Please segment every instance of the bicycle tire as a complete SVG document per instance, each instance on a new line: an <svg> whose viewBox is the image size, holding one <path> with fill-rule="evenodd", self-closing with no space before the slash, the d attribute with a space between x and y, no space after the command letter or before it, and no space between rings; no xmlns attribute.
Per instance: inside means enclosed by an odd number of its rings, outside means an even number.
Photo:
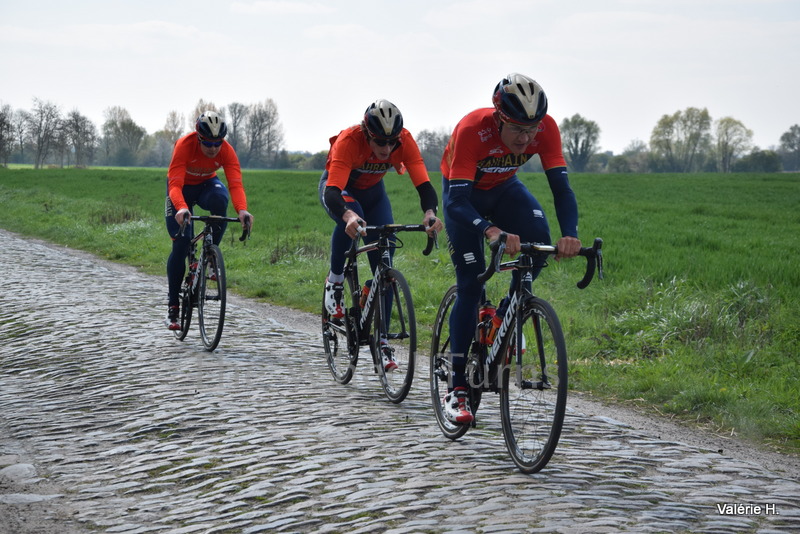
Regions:
<svg viewBox="0 0 800 534"><path fill-rule="evenodd" d="M417 344L415 311L409 286L402 273L394 269L389 269L384 272L374 298L373 328L370 348L381 385L388 399L397 405L406 398L412 385L415 368ZM387 372L383 366L382 350L390 350L398 369ZM381 337L388 340L388 349L382 347Z"/></svg>
<svg viewBox="0 0 800 534"><path fill-rule="evenodd" d="M223 258L220 249L215 245L211 245L204 255L198 274L200 278L198 284L198 320L200 333L205 349L210 352L216 349L220 341L223 331L226 309L226 276Z"/></svg>
<svg viewBox="0 0 800 534"><path fill-rule="evenodd" d="M432 404L436 420L444 436L452 440L462 437L471 428L469 424L452 423L446 418L442 401L447 392L452 374L452 362L448 356L450 352L450 339L449 320L451 311L457 295L457 288L454 284L445 293L439 307L433 327L430 358L430 380L429 380Z"/></svg>
<svg viewBox="0 0 800 534"><path fill-rule="evenodd" d="M360 315L360 310L357 298L360 294L360 288L356 288L352 279L346 276L345 287L343 293L345 316L341 318L332 318L325 306L325 295L323 290L322 305L322 335L327 364L335 381L343 385L349 383L353 376L358 360L359 351L357 322Z"/></svg>
<svg viewBox="0 0 800 534"><path fill-rule="evenodd" d="M187 275L181 286L179 297L179 318L180 330L175 330L174 335L178 340L183 341L186 337L188 333L192 318L193 308L190 279L191 279L191 274L187 266Z"/></svg>
<svg viewBox="0 0 800 534"><path fill-rule="evenodd" d="M553 454L560 438L566 406L568 383L567 352L560 322L553 307L547 302L537 297L530 297L523 303L522 324L522 350L517 354L516 348L519 343L516 320L511 324L507 349L504 358L505 365L502 369L502 388L500 394L500 406L503 435L508 451L517 467L525 474L536 473L546 466Z"/></svg>

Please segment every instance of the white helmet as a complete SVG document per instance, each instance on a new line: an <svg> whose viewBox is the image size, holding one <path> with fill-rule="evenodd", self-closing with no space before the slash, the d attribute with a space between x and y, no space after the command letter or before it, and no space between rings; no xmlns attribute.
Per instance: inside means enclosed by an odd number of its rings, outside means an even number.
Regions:
<svg viewBox="0 0 800 534"><path fill-rule="evenodd" d="M493 94L493 104L503 120L519 124L532 124L541 120L547 112L548 104L546 95L540 85L532 79L521 74L513 73L507 76L497 84Z"/></svg>
<svg viewBox="0 0 800 534"><path fill-rule="evenodd" d="M397 138L403 127L403 121L402 116L398 108L386 99L378 99L366 109L362 123L362 127L367 131L370 136L379 139L392 139Z"/></svg>
<svg viewBox="0 0 800 534"><path fill-rule="evenodd" d="M196 120L196 131L202 138L210 140L221 140L227 135L227 127L221 116L216 111L206 111Z"/></svg>

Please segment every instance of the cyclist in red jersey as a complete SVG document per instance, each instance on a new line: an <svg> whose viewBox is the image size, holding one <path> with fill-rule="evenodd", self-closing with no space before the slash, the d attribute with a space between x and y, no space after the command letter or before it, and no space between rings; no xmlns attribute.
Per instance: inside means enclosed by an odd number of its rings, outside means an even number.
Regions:
<svg viewBox="0 0 800 534"><path fill-rule="evenodd" d="M552 192L562 237L558 241L558 259L577 255L581 244L577 237L578 212L576 199L569 183L559 129L554 119L547 114L547 97L538 83L526 76L514 73L499 82L493 94L494 107L475 110L464 117L456 126L443 155L441 166L443 177L443 210L457 282L457 297L450 316L451 348L453 375L449 390L443 401L445 415L454 423L470 423L473 419L466 397L466 357L477 320L477 309L482 297L483 288L476 278L485 268L483 240L494 241L504 231L507 235L506 253L512 256L518 253L521 242L551 243L550 229L541 205L516 176L518 168L535 155L539 155ZM504 307L501 301L498 312Z"/></svg>
<svg viewBox="0 0 800 534"><path fill-rule="evenodd" d="M325 283L325 307L332 317L341 318L344 314L343 290L345 254L356 234L368 235L360 228L368 224L376 226L393 223L392 209L382 179L393 166L400 175L407 172L419 195L424 224L429 234L440 231L444 224L436 217L438 197L431 183L420 151L410 132L403 127L403 117L395 105L380 98L368 107L361 123L346 129L330 139L331 147L319 187L319 198L327 213L337 223L331 238L330 270ZM391 358L391 350L384 350L384 365L387 371L395 370L398 366ZM373 272L379 261L378 252L369 252L368 256Z"/></svg>
<svg viewBox="0 0 800 534"><path fill-rule="evenodd" d="M167 229L173 241L172 251L167 261L168 295L168 329L180 330L178 322L180 286L185 273L185 266L192 235L191 226L183 235L175 237L185 219L191 215L191 207L197 205L215 215L226 216L229 198L233 200L234 207L242 224L252 225L253 217L247 210L247 203L238 156L232 146L224 139L227 133L227 126L220 115L213 111L206 111L196 120L196 131L177 140L167 174L167 195L165 203L165 216ZM214 228L214 243L219 245L227 224L223 222ZM221 182L216 173L219 168L223 168L229 189Z"/></svg>

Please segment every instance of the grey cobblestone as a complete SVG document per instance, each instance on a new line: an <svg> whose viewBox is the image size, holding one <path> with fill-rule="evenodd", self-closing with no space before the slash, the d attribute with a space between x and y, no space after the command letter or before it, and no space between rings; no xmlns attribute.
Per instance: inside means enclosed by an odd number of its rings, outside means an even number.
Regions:
<svg viewBox="0 0 800 534"><path fill-rule="evenodd" d="M49 532L178 533L347 532L436 533L599 532L797 532L800 528L800 483L759 466L637 431L614 420L569 410L561 446L545 471L529 477L518 473L507 455L500 431L496 398L484 398L479 427L455 443L442 437L432 415L427 388L427 362L423 361L409 398L399 407L385 400L374 375L361 366L350 386L339 386L330 378L317 335L259 313L257 303L233 302L220 348L213 355L202 350L196 330L180 343L163 327L165 281L62 249L23 240L0 230L5 247L0 262L5 281L0 302L0 526L10 532ZM732 515L719 511L724 504L762 506L761 512ZM27 515L44 518L26 527Z"/></svg>

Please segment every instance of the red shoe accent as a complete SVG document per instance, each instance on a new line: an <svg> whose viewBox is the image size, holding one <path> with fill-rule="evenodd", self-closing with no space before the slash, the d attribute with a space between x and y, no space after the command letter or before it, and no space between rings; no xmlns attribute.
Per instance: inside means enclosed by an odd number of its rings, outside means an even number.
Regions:
<svg viewBox="0 0 800 534"><path fill-rule="evenodd" d="M466 388L459 387L447 395L444 400L446 416L452 422L460 424L468 424L473 422L474 418L467 404L466 392Z"/></svg>

